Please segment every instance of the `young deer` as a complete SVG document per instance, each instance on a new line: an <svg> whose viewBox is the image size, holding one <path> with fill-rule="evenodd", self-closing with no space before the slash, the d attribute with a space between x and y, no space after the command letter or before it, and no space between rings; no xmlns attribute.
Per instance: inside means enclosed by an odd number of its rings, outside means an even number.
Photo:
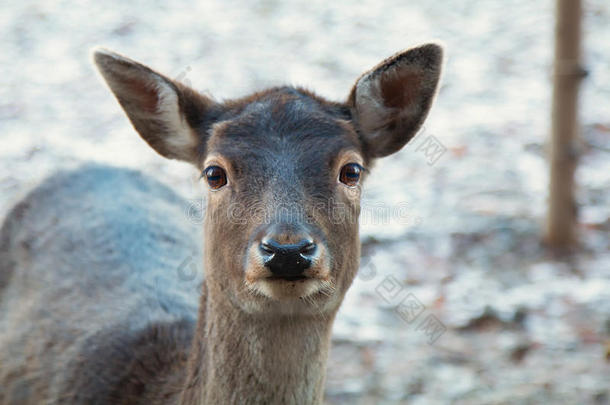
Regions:
<svg viewBox="0 0 610 405"><path fill-rule="evenodd" d="M333 320L359 265L358 217L361 183L375 159L397 152L414 136L428 113L437 89L443 50L431 43L394 55L359 77L345 103L329 102L302 88L276 87L237 100L218 102L121 55L103 49L94 52L94 62L141 137L162 156L189 162L202 172L209 189L205 214L203 259L205 278L200 296L175 280L176 266L197 249L198 234L184 215L185 202L160 183L132 171L94 165L52 176L27 196L7 217L0 234L0 404L321 404L323 396L325 373Z"/></svg>

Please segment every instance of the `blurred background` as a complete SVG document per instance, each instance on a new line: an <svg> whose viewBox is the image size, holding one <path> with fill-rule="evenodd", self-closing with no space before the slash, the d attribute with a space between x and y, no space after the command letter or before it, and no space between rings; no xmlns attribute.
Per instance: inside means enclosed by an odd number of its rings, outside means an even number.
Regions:
<svg viewBox="0 0 610 405"><path fill-rule="evenodd" d="M543 242L548 208L549 160L555 14L554 0L408 2L387 0L347 1L181 1L0 1L0 217L24 193L53 171L89 160L137 168L173 186L188 199L199 199L204 194L196 172L186 164L163 160L141 140L91 66L88 51L99 44L125 54L220 100L278 84L301 84L331 99L344 100L357 76L381 60L402 49L436 39L445 43L447 60L438 99L421 133L401 152L379 162L365 185L362 225L363 257L360 272L337 318L328 370L326 400L327 404L565 404L610 404L610 3L606 0L583 0L582 29L582 63L589 73L580 87L575 198L578 223L574 228L579 243L569 250L551 250Z"/></svg>

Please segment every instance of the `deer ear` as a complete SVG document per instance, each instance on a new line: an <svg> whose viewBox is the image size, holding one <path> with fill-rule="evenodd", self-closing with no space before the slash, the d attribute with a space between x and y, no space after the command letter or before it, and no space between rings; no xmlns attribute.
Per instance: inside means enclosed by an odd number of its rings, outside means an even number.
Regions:
<svg viewBox="0 0 610 405"><path fill-rule="evenodd" d="M205 133L205 127L209 125L220 109L218 104L188 87L171 80L143 65L121 55L105 49L98 48L93 51L93 59L96 66L139 134L151 147L164 157L196 163L205 145L201 133Z"/></svg>
<svg viewBox="0 0 610 405"><path fill-rule="evenodd" d="M372 157L383 157L398 151L414 136L426 118L434 98L439 80L442 62L442 48L435 44L427 44L422 46L401 52L387 59L360 77L351 91L348 102L366 148Z"/></svg>

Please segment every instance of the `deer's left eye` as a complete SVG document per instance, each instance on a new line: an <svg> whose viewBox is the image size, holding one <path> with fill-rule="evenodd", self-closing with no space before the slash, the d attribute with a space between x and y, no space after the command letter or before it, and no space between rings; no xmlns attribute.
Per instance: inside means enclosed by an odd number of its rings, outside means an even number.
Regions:
<svg viewBox="0 0 610 405"><path fill-rule="evenodd" d="M363 167L356 163L348 163L342 167L340 173L339 177L339 181L344 184L351 187L355 186L359 183L363 169Z"/></svg>

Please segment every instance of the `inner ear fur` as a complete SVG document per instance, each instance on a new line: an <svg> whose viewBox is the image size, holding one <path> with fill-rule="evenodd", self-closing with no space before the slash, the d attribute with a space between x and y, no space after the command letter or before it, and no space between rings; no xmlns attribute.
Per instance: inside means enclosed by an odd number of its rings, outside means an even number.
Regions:
<svg viewBox="0 0 610 405"><path fill-rule="evenodd" d="M172 80L142 64L107 49L98 48L93 51L93 60L100 73L119 102L134 127L143 139L156 151L164 157L186 161L196 164L205 143L202 137L207 127L214 121L214 117L218 115L220 107L215 101L180 83Z"/></svg>
<svg viewBox="0 0 610 405"><path fill-rule="evenodd" d="M364 73L356 82L352 89L347 102L351 109L366 150L373 157L382 157L397 152L414 136L423 123L430 109L436 93L441 72L443 52L442 47L436 44L427 44L419 47L400 52L382 62L369 71Z"/></svg>

